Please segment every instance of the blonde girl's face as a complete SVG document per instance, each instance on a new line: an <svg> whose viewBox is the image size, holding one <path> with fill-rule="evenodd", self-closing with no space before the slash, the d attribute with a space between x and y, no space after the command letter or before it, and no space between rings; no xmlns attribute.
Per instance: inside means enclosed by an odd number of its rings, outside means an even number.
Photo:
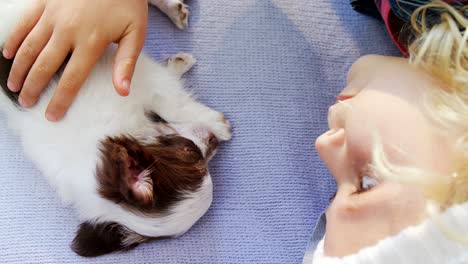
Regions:
<svg viewBox="0 0 468 264"><path fill-rule="evenodd" d="M347 85L337 98L338 102L330 107L328 116L330 129L316 139L316 148L320 156L335 178L338 190L332 203L327 210L327 223L324 248L326 256L343 256L355 253L365 247L373 245L383 238L394 235L406 227L420 223L424 218L425 199L420 189L414 186L385 181L379 182L376 186L366 190L365 186L368 178L362 176L377 177L369 169L375 135L381 140L383 151L391 163L400 166L412 167L447 175L452 167L451 161L450 140L439 133L439 129L427 118L422 101L424 94L431 88L440 88L438 83L425 73L408 64L407 60L399 58L378 56L365 56L354 63L349 72Z"/></svg>

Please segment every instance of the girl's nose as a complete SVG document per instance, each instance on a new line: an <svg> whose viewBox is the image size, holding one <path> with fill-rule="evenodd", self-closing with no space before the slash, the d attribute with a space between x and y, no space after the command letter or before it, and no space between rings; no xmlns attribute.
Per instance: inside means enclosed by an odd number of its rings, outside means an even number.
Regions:
<svg viewBox="0 0 468 264"><path fill-rule="evenodd" d="M332 129L319 136L316 141L316 148L319 155L326 165L334 177L338 186L345 182L355 184L359 182L359 177L356 176L355 170L346 147L346 130L341 128L336 130Z"/></svg>

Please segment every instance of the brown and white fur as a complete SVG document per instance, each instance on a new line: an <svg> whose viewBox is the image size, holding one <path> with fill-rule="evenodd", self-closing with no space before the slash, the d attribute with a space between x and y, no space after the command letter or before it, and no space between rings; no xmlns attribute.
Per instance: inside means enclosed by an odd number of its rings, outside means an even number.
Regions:
<svg viewBox="0 0 468 264"><path fill-rule="evenodd" d="M83 256L95 256L123 249L128 249L153 238L178 236L186 232L208 209L212 200L212 183L207 164L215 152L219 141L229 140L231 136L230 126L223 114L197 102L183 88L181 77L196 61L190 54L179 54L168 60L166 65L157 64L144 54L140 56L132 83L131 92L128 97L119 97L112 86L112 65L116 48L109 48L94 68L64 120L57 123L48 122L44 117L45 109L57 84L57 78L52 80L36 106L29 109L23 109L16 104L17 95L8 91L5 84L11 62L4 59L0 60L0 85L3 91L0 95L0 109L6 116L11 127L20 138L26 154L37 166L55 189L64 202L76 208L82 221L72 245L73 251ZM0 0L0 45L4 43L13 25L31 0ZM188 15L187 7L179 0L149 1L158 6L181 28L186 27Z"/></svg>

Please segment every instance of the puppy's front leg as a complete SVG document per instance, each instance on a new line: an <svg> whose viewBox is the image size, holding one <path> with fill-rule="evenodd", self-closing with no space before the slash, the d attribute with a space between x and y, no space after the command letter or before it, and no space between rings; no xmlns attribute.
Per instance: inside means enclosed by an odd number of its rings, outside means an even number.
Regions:
<svg viewBox="0 0 468 264"><path fill-rule="evenodd" d="M149 3L155 6L168 16L177 27L182 30L187 27L188 23L188 18L190 13L187 5L185 5L183 0L149 0Z"/></svg>

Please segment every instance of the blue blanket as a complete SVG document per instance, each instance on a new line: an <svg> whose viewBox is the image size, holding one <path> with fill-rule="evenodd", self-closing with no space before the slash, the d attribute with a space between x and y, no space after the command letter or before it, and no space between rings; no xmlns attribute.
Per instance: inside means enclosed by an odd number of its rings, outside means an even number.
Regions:
<svg viewBox="0 0 468 264"><path fill-rule="evenodd" d="M377 21L354 12L345 0L318 1L264 0L189 0L192 13L189 30L180 32L156 8L150 8L149 27L145 50L159 61L179 51L192 52L198 58L198 64L187 76L189 88L205 103L226 113L234 128L233 141L223 145L210 166L214 182L214 202L207 214L185 235L177 239L156 241L144 244L132 251L91 259L79 258L68 248L79 223L73 210L62 205L53 190L29 161L24 158L18 139L6 129L3 115L0 119L0 262L5 263L203 263L247 263L251 264L270 263L286 264L300 263L316 219L327 205L335 186L329 173L314 151L314 139L327 128L326 120L327 108L344 85L347 71L352 62L362 55L370 53L398 55L383 26Z"/></svg>

